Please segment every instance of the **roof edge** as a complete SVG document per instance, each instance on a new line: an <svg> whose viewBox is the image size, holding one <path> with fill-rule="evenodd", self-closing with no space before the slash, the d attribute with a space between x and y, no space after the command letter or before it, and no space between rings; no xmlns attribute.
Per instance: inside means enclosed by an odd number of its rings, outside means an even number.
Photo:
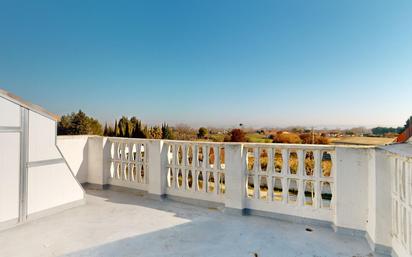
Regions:
<svg viewBox="0 0 412 257"><path fill-rule="evenodd" d="M2 97L10 101L23 107L38 113L56 121L60 121L60 117L57 115L48 111L42 107L24 100L20 97L13 94L1 88L0 89L0 97Z"/></svg>

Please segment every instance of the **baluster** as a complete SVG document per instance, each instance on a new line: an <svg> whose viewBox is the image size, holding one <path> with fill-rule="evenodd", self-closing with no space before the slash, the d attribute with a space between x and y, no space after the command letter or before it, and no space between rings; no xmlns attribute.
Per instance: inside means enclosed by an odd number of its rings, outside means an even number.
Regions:
<svg viewBox="0 0 412 257"><path fill-rule="evenodd" d="M177 170L178 164L178 146L177 144L173 144L172 152L173 154L173 159L172 163L173 163L172 167L173 167L171 171L172 173L173 179L171 187L174 189L178 188L177 187L177 183L178 169Z"/></svg>
<svg viewBox="0 0 412 257"><path fill-rule="evenodd" d="M269 148L267 149L268 153L268 159L266 171L267 173L267 177L266 181L268 189L267 192L267 201L269 202L273 201L273 181L275 172L274 171L274 148Z"/></svg>
<svg viewBox="0 0 412 257"><path fill-rule="evenodd" d="M284 177L282 179L281 177L282 187L282 202L283 204L287 204L288 203L288 199L289 183L288 178Z"/></svg>
<svg viewBox="0 0 412 257"><path fill-rule="evenodd" d="M297 205L301 207L304 206L305 196L305 181L302 179L298 179L297 182L298 190L297 201Z"/></svg>
<svg viewBox="0 0 412 257"><path fill-rule="evenodd" d="M193 183L193 187L194 191L199 191L198 188L198 177L199 173L198 166L198 148L196 144L193 144L192 153L193 151L192 169Z"/></svg>
<svg viewBox="0 0 412 257"><path fill-rule="evenodd" d="M289 153L288 149L282 149L282 167L281 175L283 175L284 176L289 174Z"/></svg>
<svg viewBox="0 0 412 257"><path fill-rule="evenodd" d="M220 163L220 147L217 145L214 146L215 158L215 167L214 165L215 170L221 170Z"/></svg>
<svg viewBox="0 0 412 257"><path fill-rule="evenodd" d="M182 161L183 165L182 172L182 187L183 191L186 191L187 189L187 176L186 178L188 171L187 173L188 165L187 155L188 153L188 144L183 144L182 147Z"/></svg>
<svg viewBox="0 0 412 257"><path fill-rule="evenodd" d="M143 158L141 158L142 163L142 167L144 167L144 172L143 183L148 183L149 175L148 177L149 171L147 163L149 151L148 152L147 144L145 143L140 144L143 146Z"/></svg>
<svg viewBox="0 0 412 257"><path fill-rule="evenodd" d="M320 150L315 150L313 151L314 159L314 163L313 180L314 186L313 191L314 189L315 195L313 201L313 207L316 208L320 208L321 206L321 196L320 183L321 163L321 157L320 159L321 154Z"/></svg>
<svg viewBox="0 0 412 257"><path fill-rule="evenodd" d="M207 169L209 164L209 147L207 145L203 145L202 147L203 151L203 160L202 167L205 169Z"/></svg>
<svg viewBox="0 0 412 257"><path fill-rule="evenodd" d="M218 170L219 169L218 166L220 165L219 160L219 153L218 149L220 149L215 145L213 145L214 156L213 171L215 179L215 194L218 195L220 190L220 184L219 182L220 178Z"/></svg>
<svg viewBox="0 0 412 257"><path fill-rule="evenodd" d="M125 144L123 143L119 145L122 147L120 148L121 156L121 163L120 178L118 179L123 180L124 180L125 164Z"/></svg>
<svg viewBox="0 0 412 257"><path fill-rule="evenodd" d="M254 199L259 199L260 183L259 178L260 172L260 158L259 149L260 148L256 147L254 149L254 165L253 169L254 181Z"/></svg>
<svg viewBox="0 0 412 257"><path fill-rule="evenodd" d="M240 172L243 172L243 176L245 176L245 180L246 184L242 185L245 187L245 195L242 197L248 198L248 181L249 177L248 166L248 148L244 147L243 146L243 150L241 158L242 166L242 171Z"/></svg>

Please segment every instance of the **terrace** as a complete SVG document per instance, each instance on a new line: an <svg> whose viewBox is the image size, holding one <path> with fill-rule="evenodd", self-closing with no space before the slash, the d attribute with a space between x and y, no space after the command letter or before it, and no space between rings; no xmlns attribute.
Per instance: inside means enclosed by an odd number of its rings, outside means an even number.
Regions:
<svg viewBox="0 0 412 257"><path fill-rule="evenodd" d="M411 226L412 222L412 143L398 144L381 147L232 143L221 143L115 138L92 136L55 136L56 121L55 117L36 106L28 104L13 95L0 91L0 109L5 111L0 114L0 166L3 176L0 188L0 226L4 229L0 234L0 256L317 256L412 256Z"/></svg>

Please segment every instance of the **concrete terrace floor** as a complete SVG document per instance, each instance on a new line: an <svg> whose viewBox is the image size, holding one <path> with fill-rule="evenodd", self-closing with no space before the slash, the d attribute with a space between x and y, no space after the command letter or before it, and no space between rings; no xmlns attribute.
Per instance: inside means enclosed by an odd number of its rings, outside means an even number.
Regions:
<svg viewBox="0 0 412 257"><path fill-rule="evenodd" d="M231 256L236 257L257 256L261 257L272 256L286 257L303 256L313 257L360 256L373 256L365 239L334 233L332 229L323 227L312 227L313 233L304 230L309 226L253 216L236 216L223 213L221 209L211 209L193 206L168 200L160 201L152 200L144 195L107 190L103 191L87 190L87 205L77 207L0 232L0 256L8 257L87 256L106 257L139 256L157 256L196 257Z"/></svg>

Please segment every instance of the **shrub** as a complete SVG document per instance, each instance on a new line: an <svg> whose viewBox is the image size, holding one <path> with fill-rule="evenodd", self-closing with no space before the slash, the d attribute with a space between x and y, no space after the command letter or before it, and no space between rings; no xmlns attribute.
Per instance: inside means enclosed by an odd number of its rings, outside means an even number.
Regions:
<svg viewBox="0 0 412 257"><path fill-rule="evenodd" d="M273 143L282 143L297 144L302 143L302 141L298 134L293 133L285 132L283 133L277 133L276 135L272 135L271 138L273 139Z"/></svg>
<svg viewBox="0 0 412 257"><path fill-rule="evenodd" d="M244 131L240 129L233 129L230 133L230 141L233 142L247 142L246 136Z"/></svg>
<svg viewBox="0 0 412 257"><path fill-rule="evenodd" d="M208 130L204 127L200 127L198 131L197 136L200 140L201 139L205 138L208 133Z"/></svg>

